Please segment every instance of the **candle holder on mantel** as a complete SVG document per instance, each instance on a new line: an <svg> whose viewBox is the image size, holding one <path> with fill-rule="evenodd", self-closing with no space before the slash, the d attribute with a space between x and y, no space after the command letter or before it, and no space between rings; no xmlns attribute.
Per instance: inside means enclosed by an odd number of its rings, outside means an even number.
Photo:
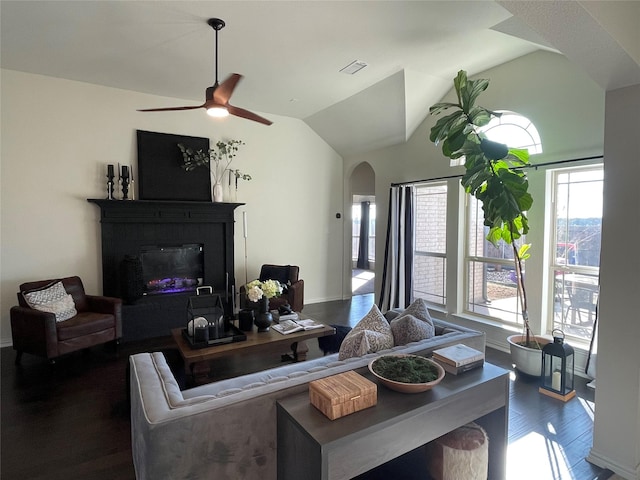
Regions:
<svg viewBox="0 0 640 480"><path fill-rule="evenodd" d="M108 180L107 183L107 199L109 200L113 200L114 198L114 167L111 163L107 167L107 174L106 176Z"/></svg>
<svg viewBox="0 0 640 480"><path fill-rule="evenodd" d="M129 170L128 166L124 165L123 164L121 171L121 176L120 178L122 190L123 197L122 195L122 200L128 200L129 180Z"/></svg>

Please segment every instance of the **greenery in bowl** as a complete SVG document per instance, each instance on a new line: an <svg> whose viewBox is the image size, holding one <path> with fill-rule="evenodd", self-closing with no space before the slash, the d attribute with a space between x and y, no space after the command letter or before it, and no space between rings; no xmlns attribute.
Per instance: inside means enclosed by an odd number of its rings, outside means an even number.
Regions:
<svg viewBox="0 0 640 480"><path fill-rule="evenodd" d="M386 379L397 382L414 384L419 383L428 383L437 379L440 375L440 371L434 363L423 357L410 355L411 356L382 356L372 363L371 367L373 372Z"/></svg>

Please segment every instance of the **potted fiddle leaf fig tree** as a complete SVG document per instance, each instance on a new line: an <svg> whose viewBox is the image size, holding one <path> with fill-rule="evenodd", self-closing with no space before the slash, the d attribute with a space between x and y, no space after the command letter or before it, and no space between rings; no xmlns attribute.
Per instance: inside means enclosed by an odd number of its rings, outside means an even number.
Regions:
<svg viewBox="0 0 640 480"><path fill-rule="evenodd" d="M450 159L460 160L464 158L465 172L460 182L467 193L481 201L484 215L484 225L489 228L486 239L495 245L504 242L509 245L513 253L517 290L523 322L523 334L509 337L512 359L519 371L532 375L540 375L541 359L541 346L550 340L534 335L529 324L523 262L528 256L529 243L518 246L517 240L528 233L529 227L526 213L534 202L528 190L528 180L523 167L528 166L528 149L510 149L507 145L488 140L481 131L481 127L487 125L492 118L502 115L475 104L478 97L489 86L489 79L470 80L462 69L454 80L454 87L457 97L457 103L437 103L430 108L430 115L436 115L449 110L448 115L441 117L431 129L430 140L441 147L444 155Z"/></svg>

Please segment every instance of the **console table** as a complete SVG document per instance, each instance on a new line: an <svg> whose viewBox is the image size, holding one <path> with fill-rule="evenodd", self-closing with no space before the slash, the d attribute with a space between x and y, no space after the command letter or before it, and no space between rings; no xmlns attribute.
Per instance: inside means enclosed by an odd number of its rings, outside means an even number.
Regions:
<svg viewBox="0 0 640 480"><path fill-rule="evenodd" d="M471 421L476 421L486 430L489 438L489 480L506 479L506 454L508 434L509 371L485 362L484 367L456 376L447 374L441 383L428 392L416 394L402 394L378 385L378 402L375 406L333 421L330 420L310 404L307 392L277 401L277 471L279 480L299 479L312 480L318 479L327 480L349 479L411 451ZM375 382L369 371L357 371Z"/></svg>

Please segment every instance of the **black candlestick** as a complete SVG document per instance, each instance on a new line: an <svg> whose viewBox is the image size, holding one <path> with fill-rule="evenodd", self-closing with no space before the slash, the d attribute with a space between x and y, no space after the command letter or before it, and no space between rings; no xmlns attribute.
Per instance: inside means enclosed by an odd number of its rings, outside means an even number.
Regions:
<svg viewBox="0 0 640 480"><path fill-rule="evenodd" d="M107 199L109 200L113 200L114 198L114 169L112 164L108 164L107 175L107 180L108 178L107 187Z"/></svg>
<svg viewBox="0 0 640 480"><path fill-rule="evenodd" d="M121 179L122 191L123 195L122 200L128 200L129 179L128 177L129 176L125 177L123 176Z"/></svg>
<svg viewBox="0 0 640 480"><path fill-rule="evenodd" d="M108 177L107 188L107 199L109 200L113 200L114 198L114 186L113 177Z"/></svg>

